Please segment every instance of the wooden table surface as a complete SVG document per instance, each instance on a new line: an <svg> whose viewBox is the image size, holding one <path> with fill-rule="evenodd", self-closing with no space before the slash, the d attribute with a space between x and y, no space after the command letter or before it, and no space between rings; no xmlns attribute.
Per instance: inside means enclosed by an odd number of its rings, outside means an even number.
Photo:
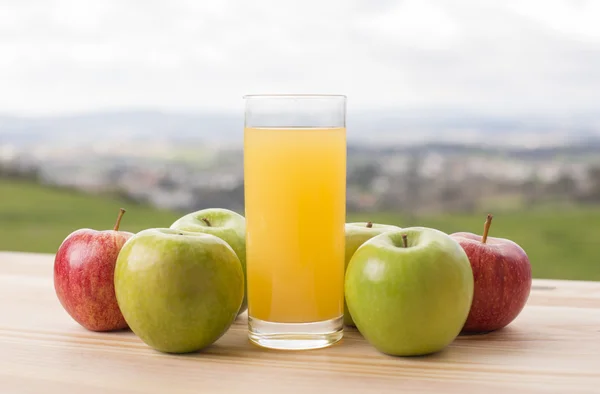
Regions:
<svg viewBox="0 0 600 394"><path fill-rule="evenodd" d="M202 352L189 355L166 355L152 350L130 332L94 333L81 328L64 312L55 295L53 285L53 255L0 252L0 394L23 393L217 393L363 393L367 392L506 393L554 392L559 393L600 393L600 282L583 282L536 280L528 304L517 320L503 330L485 335L459 337L448 349L427 357L397 358L380 354L364 340L356 330L347 329L343 340L331 348L300 352L275 351L258 348L247 341L246 319L243 314L219 341Z"/></svg>

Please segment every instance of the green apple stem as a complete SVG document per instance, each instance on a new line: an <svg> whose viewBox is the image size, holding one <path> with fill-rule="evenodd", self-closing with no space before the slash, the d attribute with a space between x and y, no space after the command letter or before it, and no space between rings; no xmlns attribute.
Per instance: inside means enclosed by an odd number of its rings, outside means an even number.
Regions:
<svg viewBox="0 0 600 394"><path fill-rule="evenodd" d="M125 209L121 208L120 208L116 223L114 227L114 231L118 231L119 229L122 218L126 211Z"/></svg>
<svg viewBox="0 0 600 394"><path fill-rule="evenodd" d="M373 224L373 223L369 221L366 225L367 228L372 228Z"/></svg>
<svg viewBox="0 0 600 394"><path fill-rule="evenodd" d="M207 218L204 217L200 219L204 222L205 222L206 225L210 227L211 227L211 223L210 222Z"/></svg>
<svg viewBox="0 0 600 394"><path fill-rule="evenodd" d="M484 226L484 230L482 238L482 243L484 243L485 244L487 240L489 231L493 217L493 215L489 214L488 213Z"/></svg>
<svg viewBox="0 0 600 394"><path fill-rule="evenodd" d="M402 238L403 246L404 248L408 248L408 245L407 234L402 234Z"/></svg>

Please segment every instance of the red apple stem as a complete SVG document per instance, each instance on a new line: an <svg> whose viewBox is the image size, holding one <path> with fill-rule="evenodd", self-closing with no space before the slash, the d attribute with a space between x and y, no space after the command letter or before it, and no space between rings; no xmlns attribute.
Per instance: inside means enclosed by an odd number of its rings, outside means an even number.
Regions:
<svg viewBox="0 0 600 394"><path fill-rule="evenodd" d="M404 248L408 248L408 245L407 234L402 234L402 238L403 246Z"/></svg>
<svg viewBox="0 0 600 394"><path fill-rule="evenodd" d="M114 231L118 231L119 229L122 218L126 211L125 209L121 208L120 208L118 216L114 227Z"/></svg>
<svg viewBox="0 0 600 394"><path fill-rule="evenodd" d="M367 228L372 228L373 224L373 223L369 221L366 225Z"/></svg>
<svg viewBox="0 0 600 394"><path fill-rule="evenodd" d="M493 217L493 215L489 214L488 213L484 226L484 230L482 238L482 243L484 243L485 244L487 240L489 231Z"/></svg>
<svg viewBox="0 0 600 394"><path fill-rule="evenodd" d="M211 223L210 222L207 218L204 217L200 219L204 222L205 222L206 225L210 227L211 227Z"/></svg>

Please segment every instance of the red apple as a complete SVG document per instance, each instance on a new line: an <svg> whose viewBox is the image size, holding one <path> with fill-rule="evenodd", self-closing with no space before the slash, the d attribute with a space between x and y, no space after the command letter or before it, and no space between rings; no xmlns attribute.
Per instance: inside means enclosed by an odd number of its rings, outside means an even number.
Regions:
<svg viewBox="0 0 600 394"><path fill-rule="evenodd" d="M524 250L516 243L508 239L488 237L489 230L493 215L488 215L485 225L483 236L465 232L454 233L450 236L463 247L470 261L474 277L474 295L469 315L462 330L465 333L479 333L497 330L508 325L517 317L524 307L528 299L532 283L531 267L529 259Z"/></svg>
<svg viewBox="0 0 600 394"><path fill-rule="evenodd" d="M114 271L118 255L123 245L133 234L129 232L119 231L120 222L125 210L121 209L116 223L113 230L100 231L89 229L79 229L70 234L61 244L55 257L54 268L54 284L56 293L61 304L70 316L81 325L90 331L109 331L127 328L127 324L118 306L114 286Z"/></svg>

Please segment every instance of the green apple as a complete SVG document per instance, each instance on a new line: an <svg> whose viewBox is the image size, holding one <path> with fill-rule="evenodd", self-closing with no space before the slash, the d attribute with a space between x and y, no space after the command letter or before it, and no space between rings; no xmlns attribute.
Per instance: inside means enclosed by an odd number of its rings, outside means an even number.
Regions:
<svg viewBox="0 0 600 394"><path fill-rule="evenodd" d="M223 335L235 320L244 295L244 275L237 255L225 241L213 235L169 229L147 229L136 234L125 243L118 256L114 276L116 297L120 309L131 330L153 349L169 353L185 353L200 350L211 344Z"/></svg>
<svg viewBox="0 0 600 394"><path fill-rule="evenodd" d="M244 312L247 308L246 256L246 242L245 238L246 230L246 222L244 217L237 213L226 209L216 208L201 210L185 215L173 223L170 228L175 229L196 232L211 234L220 238L229 244L236 253L241 263L244 274L244 298L241 306L238 315Z"/></svg>
<svg viewBox="0 0 600 394"><path fill-rule="evenodd" d="M387 231L400 230L399 227L391 225L378 224L370 222L357 222L355 223L347 223L345 226L345 267L347 267L350 260L356 251L363 243L372 238ZM344 324L348 326L355 326L351 315L348 310L346 303L344 303Z"/></svg>
<svg viewBox="0 0 600 394"><path fill-rule="evenodd" d="M474 279L469 259L461 246L448 235L435 229L420 227L412 227L379 235L364 243L355 253L348 266L345 281L345 292L349 310L358 329L368 342L382 353L398 356L424 355L442 350L457 337L467 318L473 297Z"/></svg>

